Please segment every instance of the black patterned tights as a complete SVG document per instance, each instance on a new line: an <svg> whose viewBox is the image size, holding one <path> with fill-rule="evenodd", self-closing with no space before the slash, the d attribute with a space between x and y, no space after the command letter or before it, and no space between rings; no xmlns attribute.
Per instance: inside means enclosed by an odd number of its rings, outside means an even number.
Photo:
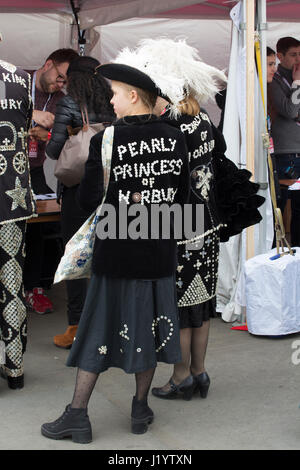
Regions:
<svg viewBox="0 0 300 470"><path fill-rule="evenodd" d="M78 368L75 388L73 398L71 404L71 408L87 408L88 404L90 398L98 378L99 374L94 373L82 370L83 369ZM139 401L147 401L147 398L154 374L155 368L144 371L135 374L136 384L136 399Z"/></svg>
<svg viewBox="0 0 300 470"><path fill-rule="evenodd" d="M71 405L72 408L87 408L88 403L98 378L99 374L94 373L82 370L83 369L78 368L75 389L73 399Z"/></svg>

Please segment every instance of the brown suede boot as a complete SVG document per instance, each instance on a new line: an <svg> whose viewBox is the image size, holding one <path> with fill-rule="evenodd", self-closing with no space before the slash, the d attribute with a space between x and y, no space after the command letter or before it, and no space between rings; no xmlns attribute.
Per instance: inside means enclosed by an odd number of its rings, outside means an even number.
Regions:
<svg viewBox="0 0 300 470"><path fill-rule="evenodd" d="M71 325L70 327L69 325L65 333L60 335L56 335L53 339L54 340L54 344L58 347L66 349L70 349L74 340L77 331L78 325Z"/></svg>

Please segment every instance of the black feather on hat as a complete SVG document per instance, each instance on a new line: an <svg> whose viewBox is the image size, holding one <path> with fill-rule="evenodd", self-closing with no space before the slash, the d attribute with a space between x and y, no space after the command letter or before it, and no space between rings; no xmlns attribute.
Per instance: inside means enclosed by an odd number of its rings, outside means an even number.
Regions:
<svg viewBox="0 0 300 470"><path fill-rule="evenodd" d="M117 81L134 86L141 89L146 90L156 95L160 94L159 90L156 86L152 79L146 74L135 68L124 64L114 63L109 64L104 64L97 68L98 72L103 76L108 79Z"/></svg>

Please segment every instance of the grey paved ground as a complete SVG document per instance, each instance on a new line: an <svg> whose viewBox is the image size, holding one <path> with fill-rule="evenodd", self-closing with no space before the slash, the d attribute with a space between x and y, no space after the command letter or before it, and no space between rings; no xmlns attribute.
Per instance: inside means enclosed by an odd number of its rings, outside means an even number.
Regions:
<svg viewBox="0 0 300 470"><path fill-rule="evenodd" d="M298 334L282 338L254 337L247 332L230 330L231 325L218 318L211 320L210 341L207 356L207 369L210 375L212 384L206 401L197 396L189 402L180 400L166 401L150 397L150 404L157 418L146 435L137 436L130 433L130 412L131 398L134 393L134 377L112 368L100 377L89 406L89 413L93 428L93 443L86 445L74 444L70 440L56 441L44 438L40 433L40 426L44 422L56 419L72 398L76 370L64 366L68 352L55 347L52 343L53 336L64 331L66 325L65 304L65 292L62 284L51 289L50 294L56 308L55 313L42 316L29 313L29 325L28 348L25 357L26 388L17 391L9 390L5 381L0 379L0 449L63 450L96 450L105 449L128 450L164 450L267 449L294 450L300 448L300 394L299 381L300 365L294 365L291 359L293 342L300 339ZM170 376L170 366L162 364L158 366L153 385L163 385Z"/></svg>

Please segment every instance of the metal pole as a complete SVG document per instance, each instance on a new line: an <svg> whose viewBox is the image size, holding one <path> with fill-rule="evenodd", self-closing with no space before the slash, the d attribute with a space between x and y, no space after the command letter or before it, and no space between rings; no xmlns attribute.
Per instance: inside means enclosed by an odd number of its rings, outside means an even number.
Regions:
<svg viewBox="0 0 300 470"><path fill-rule="evenodd" d="M255 75L254 41L255 36L255 0L246 0L246 47L246 108L247 112L246 119L246 155L247 169L251 172L254 178L254 140L255 136L254 127L254 118L255 120L254 111ZM254 244L254 226L252 226L247 229L247 240L246 255L247 259L251 258L255 255Z"/></svg>
<svg viewBox="0 0 300 470"><path fill-rule="evenodd" d="M262 118L264 122L264 127L266 130L265 116L267 116L267 74L266 37L267 24L266 13L266 0L256 0L257 10L257 36L259 40L261 55L262 87L264 100L261 100L264 113L262 117L260 113L259 107L257 110L259 114L257 117L259 126L261 123ZM264 136L266 132L256 134L255 139L256 137L255 147L257 150L256 157L256 164L259 169L259 181L261 185L261 189L265 189L266 193L261 194L266 197L269 190L268 185L269 178L268 173L268 150L266 147ZM257 229L259 234L259 238L263 240L267 240L267 228L268 224L266 218L259 226ZM263 214L267 215L266 210ZM260 162L257 162L258 157Z"/></svg>
<svg viewBox="0 0 300 470"><path fill-rule="evenodd" d="M267 111L267 87L266 66L267 62L266 57L266 31L268 28L266 16L266 0L257 0L257 27L259 35L261 54L262 69L263 83L263 90L265 98L265 107L266 107L265 111Z"/></svg>

